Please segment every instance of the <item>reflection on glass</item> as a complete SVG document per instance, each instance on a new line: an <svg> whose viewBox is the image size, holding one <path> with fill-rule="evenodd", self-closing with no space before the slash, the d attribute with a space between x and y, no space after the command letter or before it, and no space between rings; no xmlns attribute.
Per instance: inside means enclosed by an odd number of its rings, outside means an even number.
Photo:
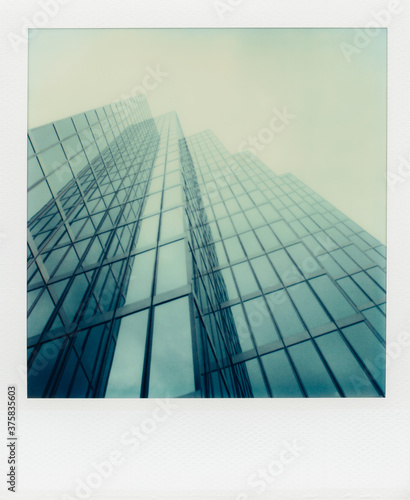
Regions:
<svg viewBox="0 0 410 500"><path fill-rule="evenodd" d="M183 221L183 211L182 207L178 207L178 208L162 213L161 228L161 234L160 239L165 240L179 235L184 232Z"/></svg>
<svg viewBox="0 0 410 500"><path fill-rule="evenodd" d="M345 317L352 315L356 312L333 283L328 276L320 276L309 281L314 290L335 320L339 320Z"/></svg>
<svg viewBox="0 0 410 500"><path fill-rule="evenodd" d="M319 347L342 389L346 397L375 397L378 395L376 391L365 373L337 331L332 333L318 337L317 342Z"/></svg>
<svg viewBox="0 0 410 500"><path fill-rule="evenodd" d="M185 249L185 240L178 240L180 241L163 246L159 248L158 265L156 290L156 294L158 294L175 289L187 284L187 275Z"/></svg>
<svg viewBox="0 0 410 500"><path fill-rule="evenodd" d="M297 308L308 328L311 329L324 325L330 322L330 318L326 314L316 298L306 283L302 283L289 287L288 291Z"/></svg>
<svg viewBox="0 0 410 500"><path fill-rule="evenodd" d="M121 319L117 341L105 396L109 398L136 398L140 397L142 374L145 353L145 349L148 315L148 309Z"/></svg>
<svg viewBox="0 0 410 500"><path fill-rule="evenodd" d="M288 350L298 372L304 387L309 397L338 397L339 394L330 377L325 367L311 341L307 341L290 347Z"/></svg>
<svg viewBox="0 0 410 500"><path fill-rule="evenodd" d="M183 298L160 305L155 308L154 319L152 351L149 386L149 397L179 397L195 391L194 381L193 358L189 306L188 297Z"/></svg>
<svg viewBox="0 0 410 500"><path fill-rule="evenodd" d="M155 215L155 216L144 219L141 222L141 224L138 237L137 236L136 248L139 249L146 247L155 245L157 243L158 231L159 219L159 215Z"/></svg>
<svg viewBox="0 0 410 500"><path fill-rule="evenodd" d="M352 326L347 327L342 330L349 342L380 387L384 394L385 387L386 351L381 343L364 323L359 323Z"/></svg>
<svg viewBox="0 0 410 500"><path fill-rule="evenodd" d="M269 395L264 382L261 372L259 364L257 359L252 359L245 363L251 383L253 396L257 398L260 397L269 397Z"/></svg>
<svg viewBox="0 0 410 500"><path fill-rule="evenodd" d="M261 357L262 362L272 390L273 397L302 397L303 395L300 388L287 356L283 349Z"/></svg>
<svg viewBox="0 0 410 500"><path fill-rule="evenodd" d="M125 305L147 298L151 296L151 292L154 268L156 250L153 250L136 255L133 261L132 268L125 300Z"/></svg>
<svg viewBox="0 0 410 500"><path fill-rule="evenodd" d="M250 266L248 262L243 262L243 263L236 265L232 267L240 293L242 296L258 291L258 286L256 281L251 270Z"/></svg>

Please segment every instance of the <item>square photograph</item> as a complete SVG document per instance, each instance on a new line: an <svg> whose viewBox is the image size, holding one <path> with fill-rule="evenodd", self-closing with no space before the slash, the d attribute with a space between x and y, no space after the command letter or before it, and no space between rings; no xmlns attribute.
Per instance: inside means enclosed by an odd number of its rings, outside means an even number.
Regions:
<svg viewBox="0 0 410 500"><path fill-rule="evenodd" d="M381 27L365 48L355 39L361 34L357 29L293 28L157 29L30 29L28 60L27 222L27 379L29 398L375 398L385 397L386 335L386 222L387 32Z"/></svg>

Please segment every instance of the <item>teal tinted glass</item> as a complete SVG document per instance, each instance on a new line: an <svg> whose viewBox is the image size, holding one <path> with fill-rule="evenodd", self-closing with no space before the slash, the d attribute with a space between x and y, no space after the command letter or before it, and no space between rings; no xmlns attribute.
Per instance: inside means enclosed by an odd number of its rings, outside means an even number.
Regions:
<svg viewBox="0 0 410 500"><path fill-rule="evenodd" d="M241 295L244 296L244 295L258 291L259 288L257 283L251 270L251 268L248 262L243 262L243 263L232 266L232 270L236 279L236 282L239 289Z"/></svg>
<svg viewBox="0 0 410 500"><path fill-rule="evenodd" d="M260 366L257 359L253 359L246 362L245 365L251 382L253 397L259 398L264 397L269 397L269 395L261 373Z"/></svg>
<svg viewBox="0 0 410 500"><path fill-rule="evenodd" d="M289 246L287 249L288 252L292 258L296 263L300 271L305 275L316 271L320 269L320 267L317 261L313 256L306 248L302 243L297 243L299 244Z"/></svg>
<svg viewBox="0 0 410 500"><path fill-rule="evenodd" d="M119 331L105 396L109 398L136 398L140 397L142 374L145 352L145 347L147 328L148 314L148 310L147 310L122 318L120 321Z"/></svg>
<svg viewBox="0 0 410 500"><path fill-rule="evenodd" d="M368 304L369 304L370 300L350 277L346 277L336 281L359 309L360 308Z"/></svg>
<svg viewBox="0 0 410 500"><path fill-rule="evenodd" d="M307 341L290 347L288 350L298 372L303 385L309 397L338 397L339 394L331 378L311 341Z"/></svg>
<svg viewBox="0 0 410 500"><path fill-rule="evenodd" d="M303 395L298 383L294 372L291 366L287 356L283 349L280 350L261 357L262 362L274 397L302 397Z"/></svg>
<svg viewBox="0 0 410 500"><path fill-rule="evenodd" d="M269 253L268 255L277 273L285 285L291 282L301 280L301 276L295 265L291 260L284 249Z"/></svg>
<svg viewBox="0 0 410 500"><path fill-rule="evenodd" d="M187 284L187 275L185 251L185 240L178 240L180 241L163 246L159 248L158 261L157 281L156 288L156 294L163 293L167 291L172 290Z"/></svg>
<svg viewBox="0 0 410 500"><path fill-rule="evenodd" d="M371 299L376 303L385 301L385 294L384 290L379 287L365 272L362 272L352 275L352 278Z"/></svg>
<svg viewBox="0 0 410 500"><path fill-rule="evenodd" d="M178 397L195 391L194 381L193 358L188 297L184 297L155 307L151 364L150 368L149 397Z"/></svg>
<svg viewBox="0 0 410 500"><path fill-rule="evenodd" d="M328 276L320 276L320 277L309 280L309 282L318 296L335 320L339 320L345 317L356 314L355 309L351 306Z"/></svg>
<svg viewBox="0 0 410 500"><path fill-rule="evenodd" d="M386 355L384 347L381 343L364 323L360 323L352 326L347 327L342 330L349 342L380 387L383 393L385 389L385 381Z"/></svg>
<svg viewBox="0 0 410 500"><path fill-rule="evenodd" d="M261 297L244 302L244 305L248 320L257 346L261 346L279 340L279 337L275 325L274 325L270 315L269 310L263 298Z"/></svg>
<svg viewBox="0 0 410 500"><path fill-rule="evenodd" d="M132 268L127 289L125 301L125 305L147 298L151 296L152 284L154 269L156 250L152 250L137 255L131 259L131 264Z"/></svg>
<svg viewBox="0 0 410 500"><path fill-rule="evenodd" d="M248 232L247 232L240 235L240 239L242 243L246 253L248 257L251 257L260 253L262 253L262 248L259 243L255 235L252 231Z"/></svg>
<svg viewBox="0 0 410 500"><path fill-rule="evenodd" d="M259 282L262 289L276 286L280 285L280 281L277 275L273 269L271 264L266 256L261 256L251 260L250 262Z"/></svg>
<svg viewBox="0 0 410 500"><path fill-rule="evenodd" d="M381 336L386 341L386 316L381 312L379 308L375 307L362 311L362 313L373 327Z"/></svg>
<svg viewBox="0 0 410 500"><path fill-rule="evenodd" d="M366 374L338 332L334 332L321 336L317 338L317 343L321 351L335 376L343 391L345 396L350 397L377 397L378 393L374 388Z"/></svg>
<svg viewBox="0 0 410 500"><path fill-rule="evenodd" d="M309 329L313 329L326 324L331 321L316 298L311 290L305 282L292 286L287 289L295 305Z"/></svg>
<svg viewBox="0 0 410 500"><path fill-rule="evenodd" d="M280 290L266 295L266 298L272 312L274 318L278 326L283 337L288 338L294 335L304 332L305 328L299 318L294 307L291 302L287 294Z"/></svg>

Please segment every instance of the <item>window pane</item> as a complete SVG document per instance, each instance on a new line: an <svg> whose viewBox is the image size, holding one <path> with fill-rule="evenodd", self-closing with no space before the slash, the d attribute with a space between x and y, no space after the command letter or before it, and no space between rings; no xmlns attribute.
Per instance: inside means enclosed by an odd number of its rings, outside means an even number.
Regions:
<svg viewBox="0 0 410 500"><path fill-rule="evenodd" d="M39 160L43 170L46 175L51 173L67 161L66 157L60 144L58 144L38 155Z"/></svg>
<svg viewBox="0 0 410 500"><path fill-rule="evenodd" d="M298 244L290 246L286 249L296 263L299 268L305 275L321 269L316 259L310 254L306 248L302 243L298 243Z"/></svg>
<svg viewBox="0 0 410 500"><path fill-rule="evenodd" d="M272 267L267 257L265 256L261 256L250 261L253 268L256 274L258 280L262 288L266 288L275 286L280 285L280 281L278 277Z"/></svg>
<svg viewBox="0 0 410 500"><path fill-rule="evenodd" d="M260 297L246 302L245 301L244 305L248 320L257 346L262 346L280 339L274 324L272 321L269 311L263 298Z"/></svg>
<svg viewBox="0 0 410 500"><path fill-rule="evenodd" d="M367 376L337 331L332 333L318 337L317 342L321 351L340 385L346 397L373 397L378 396L377 392L369 380ZM360 384L356 383L360 379Z"/></svg>
<svg viewBox="0 0 410 500"><path fill-rule="evenodd" d="M125 305L150 297L151 293L153 276L155 259L156 250L153 250L136 255L133 261L132 268L125 301Z"/></svg>
<svg viewBox="0 0 410 500"><path fill-rule="evenodd" d="M296 280L300 280L301 276L299 272L294 264L290 259L284 249L271 253L268 255L277 273L283 282L287 284Z"/></svg>
<svg viewBox="0 0 410 500"><path fill-rule="evenodd" d="M188 297L180 299L155 307L154 318L152 353L150 372L149 391L149 397L178 397L195 391L194 378L192 344Z"/></svg>
<svg viewBox="0 0 410 500"><path fill-rule="evenodd" d="M146 198L146 202L145 206L143 210L143 217L148 216L156 213L159 212L160 208L161 198L161 193L156 193L158 194L151 195Z"/></svg>
<svg viewBox="0 0 410 500"><path fill-rule="evenodd" d="M295 375L288 359L283 349L261 357L262 362L274 397L303 397L303 396Z"/></svg>
<svg viewBox="0 0 410 500"><path fill-rule="evenodd" d="M353 315L356 313L355 309L351 306L334 284L328 276L320 276L320 277L309 280L309 282L323 303L335 320L339 320L348 316Z"/></svg>
<svg viewBox="0 0 410 500"><path fill-rule="evenodd" d="M37 159L38 158L32 158L28 160L27 173L27 183L28 187L31 187L34 183L38 181L43 177L43 173L40 167L40 165Z"/></svg>
<svg viewBox="0 0 410 500"><path fill-rule="evenodd" d="M376 303L385 301L385 293L365 272L361 272L356 274L352 275L353 280L357 283L372 300Z"/></svg>
<svg viewBox="0 0 410 500"><path fill-rule="evenodd" d="M326 324L331 321L324 311L320 304L306 283L302 283L292 286L287 289L290 295L303 319L309 329L313 329Z"/></svg>
<svg viewBox="0 0 410 500"><path fill-rule="evenodd" d="M110 398L136 398L140 397L142 374L145 353L145 349L148 315L148 309L147 310L122 318L120 324L113 361L111 368L105 397Z"/></svg>
<svg viewBox="0 0 410 500"><path fill-rule="evenodd" d="M157 242L158 231L159 219L159 214L142 220L137 241L136 248L141 249L147 246L154 246Z"/></svg>
<svg viewBox="0 0 410 500"><path fill-rule="evenodd" d="M337 397L339 394L319 356L311 341L307 341L290 347L288 350L298 372L304 387L309 397Z"/></svg>
<svg viewBox="0 0 410 500"><path fill-rule="evenodd" d="M187 284L187 274L185 254L185 240L180 240L180 241L160 247L159 252L156 290L156 294L162 293L179 287Z"/></svg>
<svg viewBox="0 0 410 500"><path fill-rule="evenodd" d="M236 213L238 214L232 216L232 220L237 232L240 233L251 229L251 228L248 222L243 213Z"/></svg>
<svg viewBox="0 0 410 500"><path fill-rule="evenodd" d="M52 124L48 124L40 127L35 128L30 130L29 135L35 149L37 153L38 153L58 142L58 139L55 133L54 128Z"/></svg>
<svg viewBox="0 0 410 500"><path fill-rule="evenodd" d="M250 266L248 262L243 262L243 263L233 266L232 270L236 279L237 285L242 296L254 292L258 291L259 288L251 270Z"/></svg>
<svg viewBox="0 0 410 500"><path fill-rule="evenodd" d="M251 231L241 235L240 238L243 245L248 256L249 257L256 255L259 253L262 253L262 249L255 235L252 231Z"/></svg>
<svg viewBox="0 0 410 500"><path fill-rule="evenodd" d="M245 258L245 255L241 245L237 236L224 240L226 250L230 261L231 263L241 259Z"/></svg>
<svg viewBox="0 0 410 500"><path fill-rule="evenodd" d="M243 314L242 306L239 304L230 308L232 313L235 325L238 338L243 352L254 349L254 346L251 339L251 335L245 319L244 312Z"/></svg>
<svg viewBox="0 0 410 500"><path fill-rule="evenodd" d="M385 379L386 357L385 349L381 343L364 323L360 323L352 326L347 327L342 330L351 345L376 381L379 385L383 393L385 389Z"/></svg>
<svg viewBox="0 0 410 500"><path fill-rule="evenodd" d="M381 336L385 341L386 337L386 319L385 315L381 312L379 308L373 306L373 308L362 311L362 313L373 327Z"/></svg>
<svg viewBox="0 0 410 500"><path fill-rule="evenodd" d="M54 309L54 305L47 290L44 290L42 295L31 312L28 318L27 323L27 333L29 338L34 336L40 334L44 328L50 316Z"/></svg>
<svg viewBox="0 0 410 500"><path fill-rule="evenodd" d="M304 332L305 328L299 318L288 296L283 290L282 290L266 295L266 297L274 318L277 323L281 333L284 338L288 338L294 335Z"/></svg>
<svg viewBox="0 0 410 500"><path fill-rule="evenodd" d="M350 257L362 267L364 268L373 265L372 261L368 258L366 254L360 250L354 245L351 245L344 248L345 252L347 252Z"/></svg>
<svg viewBox="0 0 410 500"><path fill-rule="evenodd" d="M161 239L168 239L177 236L184 232L183 221L183 214L182 207L162 213L161 228Z"/></svg>
<svg viewBox="0 0 410 500"><path fill-rule="evenodd" d="M231 300L237 298L238 296L237 290L233 279L231 270L230 268L226 268L220 271L225 284L229 300Z"/></svg>
<svg viewBox="0 0 410 500"><path fill-rule="evenodd" d="M274 249L280 247L280 245L279 241L274 235L269 226L265 226L254 230L262 244L266 251Z"/></svg>
<svg viewBox="0 0 410 500"><path fill-rule="evenodd" d="M257 398L260 397L269 397L269 395L261 373L260 367L257 359L252 359L245 363L251 383L252 388L253 396Z"/></svg>
<svg viewBox="0 0 410 500"><path fill-rule="evenodd" d="M367 297L350 277L346 277L337 281L337 282L351 299L359 309L360 308L367 305L367 304L372 305L370 301L369 297Z"/></svg>
<svg viewBox="0 0 410 500"><path fill-rule="evenodd" d="M28 373L28 397L38 398L43 397L44 391L58 358L64 343L64 338L60 338L55 340L43 343L40 348L38 353Z"/></svg>
<svg viewBox="0 0 410 500"><path fill-rule="evenodd" d="M284 246L285 246L296 241L297 239L296 235L291 229L287 223L283 221L279 221L270 225L276 235Z"/></svg>
<svg viewBox="0 0 410 500"><path fill-rule="evenodd" d="M27 215L29 222L33 216L40 211L52 197L50 190L45 180L44 180L37 185L32 189L28 191L27 208Z"/></svg>
<svg viewBox="0 0 410 500"><path fill-rule="evenodd" d="M164 191L163 208L165 210L181 203L182 203L182 190L181 186L177 186Z"/></svg>

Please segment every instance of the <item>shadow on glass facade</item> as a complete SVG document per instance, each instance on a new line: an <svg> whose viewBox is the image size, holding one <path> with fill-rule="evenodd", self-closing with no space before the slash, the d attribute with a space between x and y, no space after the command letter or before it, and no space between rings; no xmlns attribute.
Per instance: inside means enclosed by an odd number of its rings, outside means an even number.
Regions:
<svg viewBox="0 0 410 500"><path fill-rule="evenodd" d="M385 247L291 174L278 176L248 151L231 156L210 130L185 138L175 112L153 118L143 96L83 113L28 131L28 396L60 398L223 397L381 397L385 392Z"/></svg>

